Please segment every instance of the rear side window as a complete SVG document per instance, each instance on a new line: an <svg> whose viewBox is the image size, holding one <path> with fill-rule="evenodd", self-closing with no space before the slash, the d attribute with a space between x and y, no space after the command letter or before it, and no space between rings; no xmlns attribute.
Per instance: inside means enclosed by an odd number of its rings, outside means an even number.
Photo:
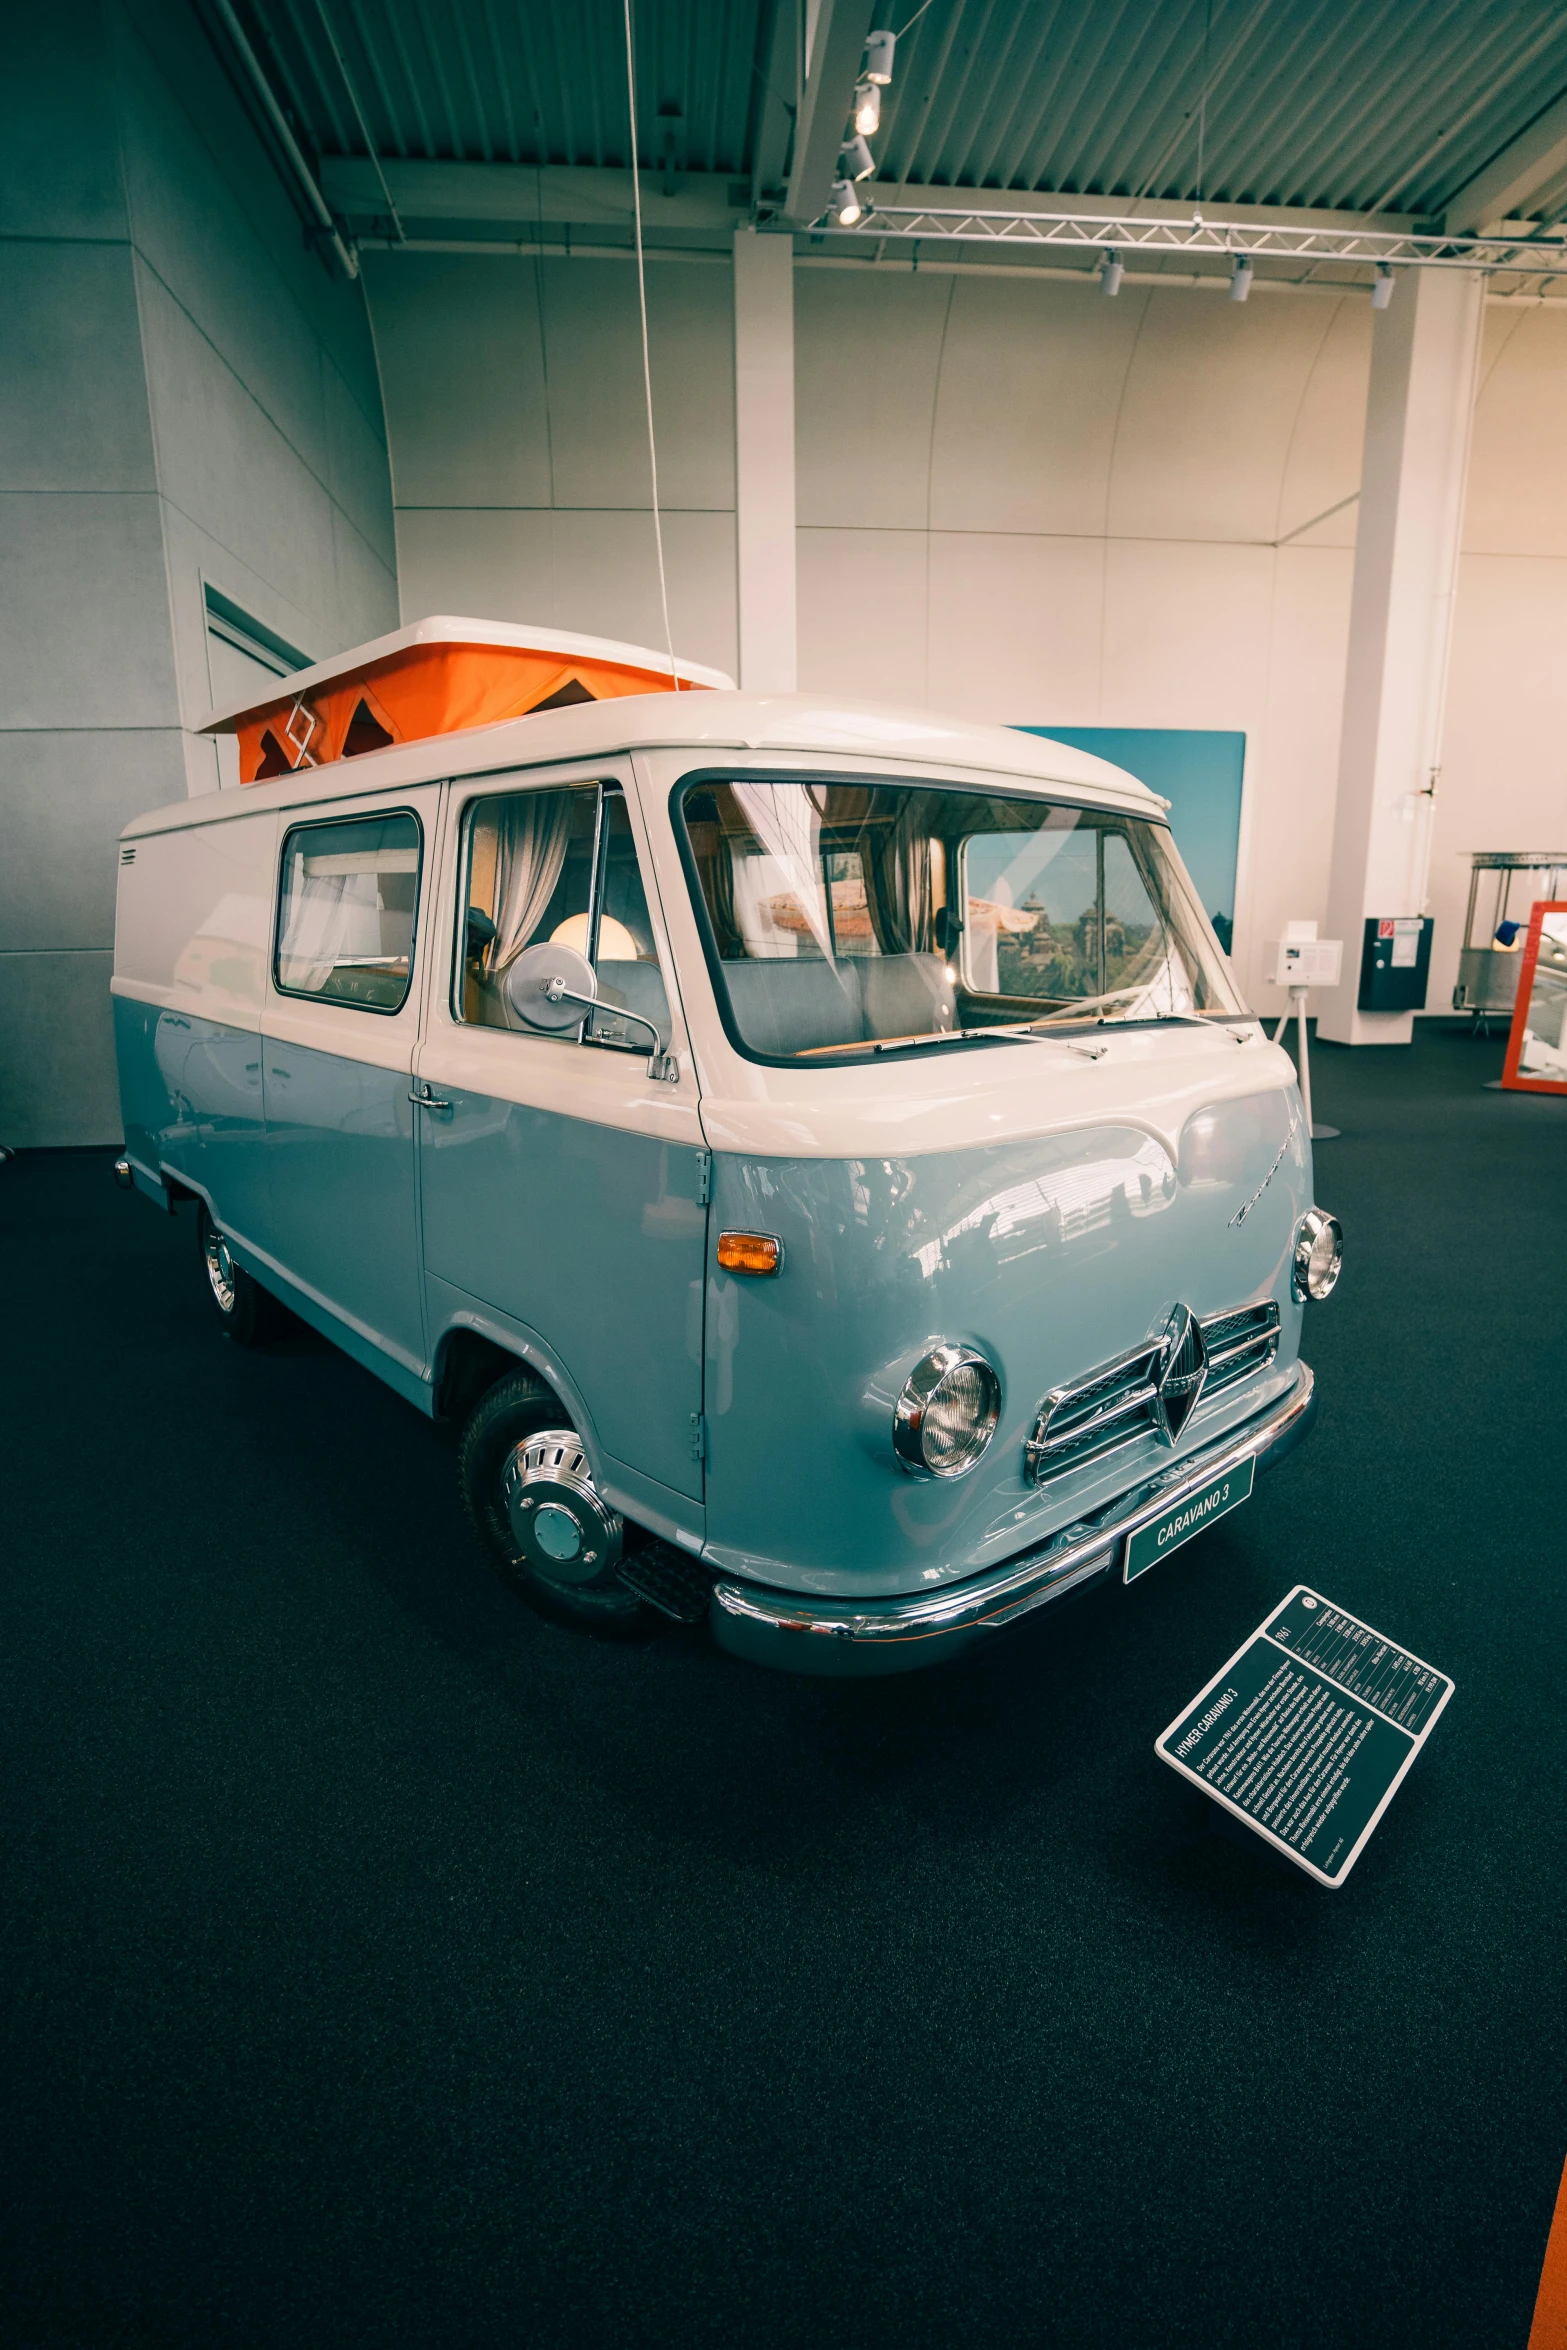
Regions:
<svg viewBox="0 0 1567 2350"><path fill-rule="evenodd" d="M281 899L275 977L279 991L385 1013L397 1012L406 999L410 981L421 859L421 829L411 813L294 827L285 836L281 867Z"/></svg>

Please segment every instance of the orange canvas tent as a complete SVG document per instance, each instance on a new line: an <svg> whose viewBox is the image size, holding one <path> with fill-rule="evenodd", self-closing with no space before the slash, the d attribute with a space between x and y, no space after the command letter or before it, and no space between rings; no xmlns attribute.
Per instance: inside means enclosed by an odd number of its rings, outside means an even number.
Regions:
<svg viewBox="0 0 1567 2350"><path fill-rule="evenodd" d="M543 629L442 617L422 621L281 680L267 698L214 714L203 731L237 737L241 783L253 783L398 743L417 741L580 702L675 691L729 689L733 683L724 673L669 658L640 647Z"/></svg>

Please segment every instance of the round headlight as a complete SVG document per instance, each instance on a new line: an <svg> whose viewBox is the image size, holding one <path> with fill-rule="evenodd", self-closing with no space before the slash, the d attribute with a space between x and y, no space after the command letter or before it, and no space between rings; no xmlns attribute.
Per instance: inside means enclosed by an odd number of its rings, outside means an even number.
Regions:
<svg viewBox="0 0 1567 2350"><path fill-rule="evenodd" d="M1343 1254L1343 1233L1338 1219L1313 1206L1303 1217L1297 1232L1293 1254L1292 1285L1298 1300L1323 1300L1332 1292L1340 1276Z"/></svg>
<svg viewBox="0 0 1567 2350"><path fill-rule="evenodd" d="M899 1463L914 1475L950 1478L964 1474L978 1462L995 1432L1002 1397L999 1378L990 1364L973 1349L946 1343L932 1349L914 1368L900 1396L894 1413L893 1444Z"/></svg>

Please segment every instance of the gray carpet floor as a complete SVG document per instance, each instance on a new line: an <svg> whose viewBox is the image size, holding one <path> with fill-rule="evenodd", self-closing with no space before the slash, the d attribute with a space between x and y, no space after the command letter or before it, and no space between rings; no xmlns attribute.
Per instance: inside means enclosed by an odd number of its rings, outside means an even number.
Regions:
<svg viewBox="0 0 1567 2350"><path fill-rule="evenodd" d="M247 1356L210 1322L191 1229L112 1189L106 1154L32 1154L0 1169L3 1885L0 1903L0 2335L11 2345L955 2344L1522 2347L1567 2137L1564 1305L1567 1281L1567 1103L1484 1092L1502 1048L1436 1029L1408 1052L1318 1053L1319 1198L1345 1218L1350 1255L1340 1294L1308 1319L1323 1408L1315 1437L1238 1512L1131 1588L1097 1594L942 1674L853 1686L764 1677L677 1633L608 1644L542 1621L487 1576L459 1520L450 1439L308 1333ZM1152 1737L1296 1580L1307 1580L1454 1675L1458 1695L1345 1890L1327 1893L1214 1836L1201 1800L1153 1759Z"/></svg>

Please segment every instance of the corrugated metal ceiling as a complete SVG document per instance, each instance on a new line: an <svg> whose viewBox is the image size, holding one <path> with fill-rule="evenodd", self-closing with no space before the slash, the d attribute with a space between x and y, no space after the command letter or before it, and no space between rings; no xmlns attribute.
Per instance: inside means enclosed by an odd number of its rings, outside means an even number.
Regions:
<svg viewBox="0 0 1567 2350"><path fill-rule="evenodd" d="M369 151L352 102L356 96L376 150L382 157L624 167L628 159L628 115L623 12L618 0L572 0L569 5L508 5L506 0L251 0L241 12L262 36L257 48L318 155L363 156ZM671 129L685 170L738 174L745 171L759 84L756 68L768 0L640 0L635 14L640 143L644 165L660 164Z"/></svg>
<svg viewBox="0 0 1567 2350"><path fill-rule="evenodd" d="M1567 11L1551 0L1210 0L931 0L903 38L875 149L880 187L1012 191L1440 214L1451 197L1567 88ZM488 161L625 166L628 149L623 19L617 0L512 6L504 0L245 0L266 67L309 144L321 155ZM643 166L749 176L776 0L636 0L640 149ZM893 29L911 13L899 0Z"/></svg>

